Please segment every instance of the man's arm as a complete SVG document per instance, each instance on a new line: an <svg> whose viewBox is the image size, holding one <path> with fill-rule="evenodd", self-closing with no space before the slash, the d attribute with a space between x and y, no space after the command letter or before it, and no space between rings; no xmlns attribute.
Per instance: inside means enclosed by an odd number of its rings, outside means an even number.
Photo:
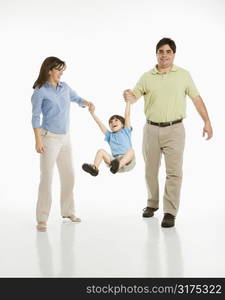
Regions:
<svg viewBox="0 0 225 300"><path fill-rule="evenodd" d="M196 97L192 99L192 100L196 108L196 109L203 120L205 124L203 130L203 138L207 133L207 140L208 140L213 137L213 132L209 117L206 106L205 105L201 97L199 96Z"/></svg>
<svg viewBox="0 0 225 300"><path fill-rule="evenodd" d="M94 114L95 109L94 105L91 103L89 107L89 111L91 115L95 121L96 122L103 133L105 136L107 129L105 126L95 114L95 112Z"/></svg>
<svg viewBox="0 0 225 300"><path fill-rule="evenodd" d="M126 128L130 128L131 127L130 122L130 101L126 100L125 115L125 126Z"/></svg>

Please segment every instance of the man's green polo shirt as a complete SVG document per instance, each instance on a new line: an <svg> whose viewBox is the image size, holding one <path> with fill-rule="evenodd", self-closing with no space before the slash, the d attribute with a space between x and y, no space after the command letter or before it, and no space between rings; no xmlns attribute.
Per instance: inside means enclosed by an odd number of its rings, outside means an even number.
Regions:
<svg viewBox="0 0 225 300"><path fill-rule="evenodd" d="M143 74L133 90L134 95L138 98L144 96L145 103L144 108L146 119L155 122L167 122L185 118L186 116L186 94L192 99L199 95L199 93L188 71L177 66L173 65L170 71L165 73L159 73L156 67L149 71Z"/></svg>

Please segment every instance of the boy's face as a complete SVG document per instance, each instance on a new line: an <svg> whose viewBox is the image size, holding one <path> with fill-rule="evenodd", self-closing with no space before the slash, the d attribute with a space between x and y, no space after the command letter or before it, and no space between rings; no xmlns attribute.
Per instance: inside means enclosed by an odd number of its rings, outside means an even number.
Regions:
<svg viewBox="0 0 225 300"><path fill-rule="evenodd" d="M113 119L112 119L109 125L112 132L116 132L120 130L124 127L123 124L119 119L115 118Z"/></svg>

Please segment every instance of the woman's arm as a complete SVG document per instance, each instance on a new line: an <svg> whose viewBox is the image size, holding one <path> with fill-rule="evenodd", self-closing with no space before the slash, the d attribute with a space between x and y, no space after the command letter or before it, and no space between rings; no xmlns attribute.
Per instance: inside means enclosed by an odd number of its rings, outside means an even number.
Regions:
<svg viewBox="0 0 225 300"><path fill-rule="evenodd" d="M89 111L90 113L93 118L98 125L101 130L105 136L107 129L105 126L96 115L95 112L94 114L95 109L94 105L91 103L90 102Z"/></svg>

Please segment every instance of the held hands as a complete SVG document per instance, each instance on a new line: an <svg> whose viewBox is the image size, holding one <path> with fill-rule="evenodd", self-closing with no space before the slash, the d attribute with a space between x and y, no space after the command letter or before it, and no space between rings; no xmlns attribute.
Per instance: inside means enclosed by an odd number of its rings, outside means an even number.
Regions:
<svg viewBox="0 0 225 300"><path fill-rule="evenodd" d="M89 108L89 112L92 113L94 113L95 109L95 108L94 104L90 102Z"/></svg>
<svg viewBox="0 0 225 300"><path fill-rule="evenodd" d="M204 127L203 130L203 136L204 138L207 133L207 137L206 140L208 140L212 138L213 134L213 132L210 122L206 122Z"/></svg>
<svg viewBox="0 0 225 300"><path fill-rule="evenodd" d="M136 98L131 89L128 89L124 91L123 94L124 99L126 102L130 102L131 104L135 102L136 100Z"/></svg>
<svg viewBox="0 0 225 300"><path fill-rule="evenodd" d="M95 107L93 103L85 100L83 103L84 103L84 105L88 107L89 111L90 112L94 112L95 108Z"/></svg>

